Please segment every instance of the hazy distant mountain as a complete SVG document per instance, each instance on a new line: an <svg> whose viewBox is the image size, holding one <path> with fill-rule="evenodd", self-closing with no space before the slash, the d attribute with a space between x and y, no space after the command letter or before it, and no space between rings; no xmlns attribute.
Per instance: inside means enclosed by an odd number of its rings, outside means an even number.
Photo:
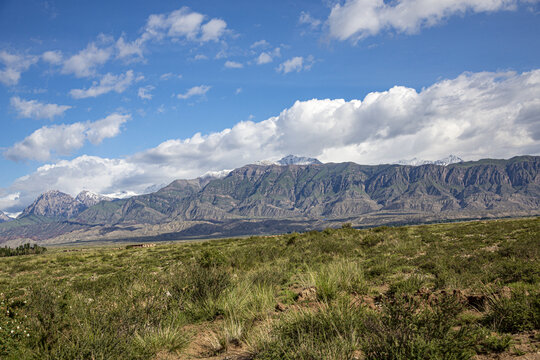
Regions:
<svg viewBox="0 0 540 360"><path fill-rule="evenodd" d="M426 164L422 166L378 165L371 166L352 163L339 163L299 165L247 165L232 171L222 178L209 176L190 180L177 180L154 193L109 201L102 201L87 208L79 201L57 191L43 194L14 221L0 225L0 242L25 237L40 240L61 236L66 241L70 241L69 232L77 230L77 238L86 231L96 239L116 232L122 236L154 236L180 230L172 239L188 236L215 236L292 231L296 231L314 226L328 226L333 222L350 221L357 225L463 218L540 214L540 156L522 156L506 160L487 159L471 162L461 162L445 165Z"/></svg>
<svg viewBox="0 0 540 360"><path fill-rule="evenodd" d="M445 158L433 161L431 160L423 160L415 158L408 160L400 160L396 162L396 164L401 165L417 166L429 164L433 164L437 165L446 166L451 164L463 162L464 161L460 158L454 155L450 155Z"/></svg>

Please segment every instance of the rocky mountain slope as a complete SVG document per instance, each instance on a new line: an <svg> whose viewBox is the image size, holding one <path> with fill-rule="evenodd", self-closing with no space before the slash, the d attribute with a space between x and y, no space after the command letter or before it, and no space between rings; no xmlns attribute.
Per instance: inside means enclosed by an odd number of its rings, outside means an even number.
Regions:
<svg viewBox="0 0 540 360"><path fill-rule="evenodd" d="M189 232L191 236L219 234L226 228L236 234L248 234L262 222L274 221L275 229L257 230L261 232L278 231L292 221L306 228L326 222L352 221L356 225L446 219L467 217L506 216L540 213L540 157L524 156L505 160L488 159L472 162L460 162L445 166L429 164L419 166L385 165L369 166L352 163L333 163L323 164L315 162L305 165L249 165L233 170L223 178L207 177L190 180L177 180L154 193L113 201L102 201L92 206L58 192L50 192L41 196L14 222L0 225L0 242L21 236L32 239L45 239L76 231L101 229L101 234L132 227L140 235L144 224L152 225L154 230L146 235L159 234L180 226L185 233L187 224L194 224Z"/></svg>
<svg viewBox="0 0 540 360"><path fill-rule="evenodd" d="M89 191L83 191L74 198L69 195L56 190L51 190L41 195L19 215L19 219L28 217L33 215L50 218L65 219L72 218L76 216L86 209L95 205L103 201L110 201L111 199L105 196L93 193Z"/></svg>
<svg viewBox="0 0 540 360"><path fill-rule="evenodd" d="M0 223L7 222L7 221L11 221L12 219L1 211L0 212Z"/></svg>

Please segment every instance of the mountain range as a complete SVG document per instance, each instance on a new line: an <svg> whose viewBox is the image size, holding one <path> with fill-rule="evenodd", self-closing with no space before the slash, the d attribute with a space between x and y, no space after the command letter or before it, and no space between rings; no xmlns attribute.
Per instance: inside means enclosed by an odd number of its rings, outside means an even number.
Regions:
<svg viewBox="0 0 540 360"><path fill-rule="evenodd" d="M48 243L67 243L93 241L143 241L155 239L163 240L278 233L339 225L345 221L357 226L423 222L470 218L533 215L540 214L540 156L522 156L506 160L486 159L472 162L454 161L450 164L432 163L417 166L392 164L374 165L361 165L353 163L322 163L315 159L289 156L275 163L250 164L225 173L209 174L192 180L177 180L153 193L122 199L112 199L84 191L75 198L58 191L50 191L42 195L15 220L0 224L0 243L13 244L28 241Z"/></svg>

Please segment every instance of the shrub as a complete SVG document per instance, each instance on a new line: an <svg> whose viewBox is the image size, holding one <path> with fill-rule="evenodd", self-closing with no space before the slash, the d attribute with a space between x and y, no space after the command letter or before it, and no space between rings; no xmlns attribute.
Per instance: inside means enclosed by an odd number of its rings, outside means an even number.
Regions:
<svg viewBox="0 0 540 360"><path fill-rule="evenodd" d="M385 299L383 303L383 311L381 315L372 315L366 319L367 336L363 344L363 350L367 359L387 359L391 360L428 359L469 359L474 353L474 333L469 327L462 327L458 330L453 329L456 322L456 316L462 309L457 299L451 296L442 297L439 302L430 308L422 305L418 299L407 296L398 296Z"/></svg>
<svg viewBox="0 0 540 360"><path fill-rule="evenodd" d="M483 320L484 324L490 326L497 331L514 333L536 329L540 329L540 293L532 295L527 294L524 290L514 290L509 297L500 295L493 292L487 293L488 311Z"/></svg>

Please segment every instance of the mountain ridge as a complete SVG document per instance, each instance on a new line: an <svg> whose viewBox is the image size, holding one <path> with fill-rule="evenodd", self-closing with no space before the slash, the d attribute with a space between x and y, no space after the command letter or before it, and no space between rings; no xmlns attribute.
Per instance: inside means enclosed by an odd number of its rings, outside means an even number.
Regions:
<svg viewBox="0 0 540 360"><path fill-rule="evenodd" d="M4 212L0 211L0 223L7 222L13 220L11 217L7 216Z"/></svg>
<svg viewBox="0 0 540 360"><path fill-rule="evenodd" d="M491 159L442 165L429 164L410 166L390 164L376 165L361 165L350 162L300 165L247 165L233 170L223 177L205 177L189 180L176 180L156 192L124 199L100 202L87 208L65 209L62 219L59 211L50 213L26 211L20 219L34 224L32 229L47 227L47 231L56 236L70 232L101 228L141 229L152 225L157 235L164 229L187 225L210 221L214 226L204 226L206 232L220 233L219 228L245 226L247 235L256 222L271 220L304 222L306 228L322 221L335 222L350 218L359 227L368 220L374 224L394 221L406 221L412 216L428 219L491 216L506 216L514 214L536 214L540 206L540 156L522 156L507 160ZM0 227L0 241L17 237L16 223ZM27 230L24 235L32 238L37 230ZM28 213L36 216L28 219ZM47 237L43 232L39 238Z"/></svg>

